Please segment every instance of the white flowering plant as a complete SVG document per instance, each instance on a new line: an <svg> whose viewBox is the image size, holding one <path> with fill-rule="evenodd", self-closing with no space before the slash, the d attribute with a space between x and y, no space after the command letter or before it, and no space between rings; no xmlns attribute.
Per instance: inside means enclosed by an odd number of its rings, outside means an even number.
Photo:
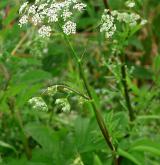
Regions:
<svg viewBox="0 0 160 165"><path fill-rule="evenodd" d="M132 0L99 0L95 1L87 0L29 0L15 1L5 0L0 6L0 46L0 156L0 164L9 165L11 164L60 165L158 165L160 161L160 135L159 124L160 106L159 102L160 84L159 74L160 70L160 58L158 54L160 49L159 12L159 4L157 0L150 1Z"/></svg>

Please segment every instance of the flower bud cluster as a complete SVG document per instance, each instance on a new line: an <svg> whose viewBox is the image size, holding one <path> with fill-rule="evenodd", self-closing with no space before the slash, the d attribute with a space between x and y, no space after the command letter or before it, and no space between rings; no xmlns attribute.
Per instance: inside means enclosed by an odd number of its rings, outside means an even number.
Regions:
<svg viewBox="0 0 160 165"><path fill-rule="evenodd" d="M56 99L55 104L56 104L60 107L63 112L70 112L70 110L71 108L67 98L58 98L60 99Z"/></svg>
<svg viewBox="0 0 160 165"><path fill-rule="evenodd" d="M131 27L133 27L137 25L141 19L140 15L135 13L120 12L116 11L112 11L111 13L116 19L118 21L121 23L123 23L127 24Z"/></svg>
<svg viewBox="0 0 160 165"><path fill-rule="evenodd" d="M76 23L72 21L74 16L74 13L81 12L86 8L86 4L83 3L78 0L66 0L62 1L54 0L36 0L34 4L31 5L27 2L23 3L20 8L18 12L22 15L19 21L19 26L21 27L25 24L30 23L39 28L38 33L39 33L41 37L49 37L51 34L52 30L52 26L56 23L58 23L58 25L63 24L62 27L63 31L66 35L75 34L76 32Z"/></svg>

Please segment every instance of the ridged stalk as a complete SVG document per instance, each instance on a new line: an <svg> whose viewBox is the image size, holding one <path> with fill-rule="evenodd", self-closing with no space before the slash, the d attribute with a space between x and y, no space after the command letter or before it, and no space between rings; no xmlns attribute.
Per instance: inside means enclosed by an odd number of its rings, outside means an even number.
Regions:
<svg viewBox="0 0 160 165"><path fill-rule="evenodd" d="M78 65L80 77L82 80L88 96L91 102L91 105L94 111L98 125L107 144L111 150L112 152L112 154L114 165L118 165L118 158L116 156L116 150L112 142L111 135L110 137L109 132L107 128L102 115L99 109L97 108L93 98L91 92L88 82L85 76L84 70L83 70L81 61L76 53L67 36L64 33L64 37L70 48L74 57L75 58Z"/></svg>

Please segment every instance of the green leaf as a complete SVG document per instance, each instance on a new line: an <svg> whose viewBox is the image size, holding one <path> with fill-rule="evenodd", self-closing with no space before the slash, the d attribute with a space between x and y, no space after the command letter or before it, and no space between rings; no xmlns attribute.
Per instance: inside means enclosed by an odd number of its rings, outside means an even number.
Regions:
<svg viewBox="0 0 160 165"><path fill-rule="evenodd" d="M15 84L15 83L18 84L23 82L28 83L39 82L43 80L49 79L51 78L51 74L45 71L41 70L30 70L24 73L20 76L19 74L14 76L12 79L12 83Z"/></svg>
<svg viewBox="0 0 160 165"><path fill-rule="evenodd" d="M140 145L141 146L137 146L133 148L132 149L132 150L141 151L149 152L154 155L159 155L160 157L160 150L156 148L150 146Z"/></svg>
<svg viewBox="0 0 160 165"><path fill-rule="evenodd" d="M160 156L160 143L151 141L152 140L147 139L144 139L137 141L132 145L131 144L130 151L135 151L148 152L154 155L156 155Z"/></svg>
<svg viewBox="0 0 160 165"><path fill-rule="evenodd" d="M77 146L79 153L83 153L90 152L100 149L103 149L105 144L104 139L100 136L98 131L94 131L97 126L97 122L96 124L95 120L96 119L90 120L86 118L77 118L75 124L75 142Z"/></svg>
<svg viewBox="0 0 160 165"><path fill-rule="evenodd" d="M46 152L52 153L56 147L58 144L58 139L55 135L53 130L48 127L44 126L39 123L40 124L35 123L32 123L28 124L25 128L25 129L27 133L28 134L39 143ZM57 141L57 145L56 144Z"/></svg>
<svg viewBox="0 0 160 165"><path fill-rule="evenodd" d="M154 115L144 115L142 116L143 115L139 116L138 115L137 120L153 120L157 119L160 120L160 116Z"/></svg>
<svg viewBox="0 0 160 165"><path fill-rule="evenodd" d="M137 78L144 79L142 80L147 80L151 79L153 75L152 71L141 66L139 66L135 65L134 67L133 76Z"/></svg>
<svg viewBox="0 0 160 165"><path fill-rule="evenodd" d="M16 153L17 153L16 149L11 145L5 142L1 141L0 142L0 146L6 148L8 148L12 150Z"/></svg>
<svg viewBox="0 0 160 165"><path fill-rule="evenodd" d="M95 154L94 157L94 165L103 165L98 155Z"/></svg>
<svg viewBox="0 0 160 165"><path fill-rule="evenodd" d="M124 157L128 159L137 165L143 165L138 161L136 160L138 159L131 154L132 153L127 152L120 148L118 148L118 153L119 155Z"/></svg>

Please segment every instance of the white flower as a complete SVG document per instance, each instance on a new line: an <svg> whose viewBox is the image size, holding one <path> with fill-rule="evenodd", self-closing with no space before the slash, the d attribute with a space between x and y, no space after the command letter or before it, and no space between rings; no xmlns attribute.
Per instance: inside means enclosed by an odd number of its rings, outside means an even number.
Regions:
<svg viewBox="0 0 160 165"><path fill-rule="evenodd" d="M28 14L36 14L36 12L37 6L33 5L29 7Z"/></svg>
<svg viewBox="0 0 160 165"><path fill-rule="evenodd" d="M100 32L104 32L106 37L107 38L111 38L114 34L116 30L116 25L114 23L114 17L108 13L108 10L105 10L103 15L102 16L101 21L102 23L100 28Z"/></svg>
<svg viewBox="0 0 160 165"><path fill-rule="evenodd" d="M63 26L63 31L66 35L75 34L76 32L76 23L72 22L73 21L70 21L66 22Z"/></svg>
<svg viewBox="0 0 160 165"><path fill-rule="evenodd" d="M41 97L34 97L32 98L28 101L30 105L31 105L33 109L37 110L48 111L48 106L47 105Z"/></svg>
<svg viewBox="0 0 160 165"><path fill-rule="evenodd" d="M23 15L19 21L19 26L22 27L22 25L29 23L28 22L28 17L29 16L25 15L24 16Z"/></svg>
<svg viewBox="0 0 160 165"><path fill-rule="evenodd" d="M50 37L51 33L52 30L50 26L47 26L43 25L38 31L39 35L44 38L46 37Z"/></svg>
<svg viewBox="0 0 160 165"><path fill-rule="evenodd" d="M65 22L67 19L67 18L71 17L71 16L73 13L67 10L64 10L61 16L64 20Z"/></svg>
<svg viewBox="0 0 160 165"><path fill-rule="evenodd" d="M42 20L39 14L37 12L32 18L32 22L35 26L41 23L42 21Z"/></svg>
<svg viewBox="0 0 160 165"><path fill-rule="evenodd" d="M83 3L78 3L72 7L74 8L72 9L76 9L80 11L84 10L84 7L85 9L87 5Z"/></svg>
<svg viewBox="0 0 160 165"><path fill-rule="evenodd" d="M48 4L46 3L42 4L40 4L37 11L39 12L40 11L44 9Z"/></svg>
<svg viewBox="0 0 160 165"><path fill-rule="evenodd" d="M22 13L27 6L28 4L28 2L26 2L22 4L19 10L19 14L23 14Z"/></svg>
<svg viewBox="0 0 160 165"><path fill-rule="evenodd" d="M126 2L125 5L130 8L133 8L135 6L135 2L134 2L130 0Z"/></svg>
<svg viewBox="0 0 160 165"><path fill-rule="evenodd" d="M111 14L113 17L118 15L120 13L116 10L112 10L114 11L111 11Z"/></svg>
<svg viewBox="0 0 160 165"><path fill-rule="evenodd" d="M148 21L146 19L142 19L140 23L141 26L142 24L142 26L146 24Z"/></svg>
<svg viewBox="0 0 160 165"><path fill-rule="evenodd" d="M36 4L40 2L40 0L36 0L35 3Z"/></svg>
<svg viewBox="0 0 160 165"><path fill-rule="evenodd" d="M140 15L139 15L135 13L131 13L130 15L132 20L133 19L135 21L139 20L140 19Z"/></svg>
<svg viewBox="0 0 160 165"><path fill-rule="evenodd" d="M46 11L46 15L48 18L48 22L57 22L58 21L58 17L57 10L54 8L48 8L47 13Z"/></svg>
<svg viewBox="0 0 160 165"><path fill-rule="evenodd" d="M120 22L126 23L127 24L131 27L136 26L137 25L140 18L141 18L140 15L139 15L135 13L120 12L116 11L112 11L111 13L113 17L113 14L115 18Z"/></svg>
<svg viewBox="0 0 160 165"><path fill-rule="evenodd" d="M71 20L72 20L74 16L74 12L81 12L86 6L86 4L80 2L80 0L36 0L34 4L30 5L28 3L24 3L21 7L20 10L20 14L23 13L21 14L25 15L29 17L24 17L20 18L20 22L19 25L21 26L26 23L30 23L38 27L40 26L43 27L50 27L57 23L58 21L62 21L58 24L58 26L55 26L55 30L56 30L59 25L59 24L63 24L63 26L62 28L65 34L69 35L70 34L75 34L76 32L76 23L72 22ZM40 31L44 29L42 28L39 29L41 36L50 36L50 29L48 29L49 33L46 33L49 35L44 35L43 32ZM23 11L26 7L28 10Z"/></svg>
<svg viewBox="0 0 160 165"><path fill-rule="evenodd" d="M51 4L51 6L49 7L54 8L58 11L59 11L65 7L65 3L63 2L58 2Z"/></svg>
<svg viewBox="0 0 160 165"><path fill-rule="evenodd" d="M110 38L114 35L116 31L118 26L116 28L116 24L118 23L122 23L120 24L118 25L121 25L123 23L124 24L130 27L131 29L137 25L143 25L148 21L146 20L141 19L140 15L136 13L130 12L120 12L116 10L114 10L110 12L108 12L110 11L105 9L101 19L101 23L100 32L104 32L106 37L106 38Z"/></svg>

